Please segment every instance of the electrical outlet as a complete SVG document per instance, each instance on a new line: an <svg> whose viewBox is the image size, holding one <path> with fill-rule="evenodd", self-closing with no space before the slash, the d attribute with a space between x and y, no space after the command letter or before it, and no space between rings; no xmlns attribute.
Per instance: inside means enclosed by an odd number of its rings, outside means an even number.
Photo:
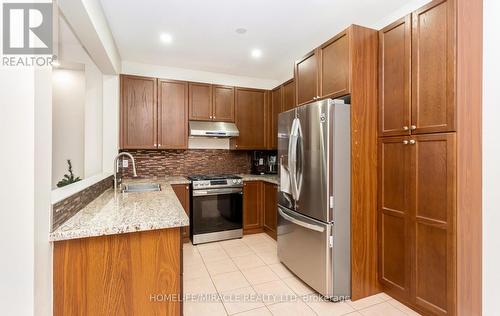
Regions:
<svg viewBox="0 0 500 316"><path fill-rule="evenodd" d="M128 168L128 160L124 159L122 162L122 167L124 168Z"/></svg>

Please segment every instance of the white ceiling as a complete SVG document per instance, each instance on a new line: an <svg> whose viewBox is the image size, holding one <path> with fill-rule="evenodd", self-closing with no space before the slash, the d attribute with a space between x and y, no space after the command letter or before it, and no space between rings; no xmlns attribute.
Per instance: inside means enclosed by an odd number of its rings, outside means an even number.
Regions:
<svg viewBox="0 0 500 316"><path fill-rule="evenodd" d="M150 64L191 69L249 77L283 80L290 78L294 61L316 46L320 44L351 24L358 24L370 27L378 27L380 23L412 2L426 2L423 0L236 0L100 0L121 56L122 60ZM161 32L169 32L173 37L173 42L168 45L162 44L159 39ZM255 48L261 49L264 55L259 59L252 59L249 52ZM244 28L248 30L246 34L241 35L236 33L236 28Z"/></svg>

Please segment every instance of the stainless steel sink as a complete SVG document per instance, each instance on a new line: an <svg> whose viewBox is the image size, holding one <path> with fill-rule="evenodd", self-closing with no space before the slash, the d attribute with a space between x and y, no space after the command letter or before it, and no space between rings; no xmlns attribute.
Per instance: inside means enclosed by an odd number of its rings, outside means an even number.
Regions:
<svg viewBox="0 0 500 316"><path fill-rule="evenodd" d="M146 184L127 184L123 185L122 193L144 192L161 191L161 187L160 184L148 183L144 183Z"/></svg>

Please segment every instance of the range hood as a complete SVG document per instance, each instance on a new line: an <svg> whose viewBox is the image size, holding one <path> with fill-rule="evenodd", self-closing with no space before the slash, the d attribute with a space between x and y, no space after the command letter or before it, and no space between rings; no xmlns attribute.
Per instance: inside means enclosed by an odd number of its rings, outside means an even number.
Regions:
<svg viewBox="0 0 500 316"><path fill-rule="evenodd" d="M239 131L234 123L224 122L197 121L189 121L189 130L190 136L220 137L232 137L239 136Z"/></svg>

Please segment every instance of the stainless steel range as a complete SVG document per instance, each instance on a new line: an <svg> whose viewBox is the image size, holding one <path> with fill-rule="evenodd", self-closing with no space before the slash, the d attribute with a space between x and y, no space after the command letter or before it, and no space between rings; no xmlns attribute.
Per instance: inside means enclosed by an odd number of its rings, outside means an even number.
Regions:
<svg viewBox="0 0 500 316"><path fill-rule="evenodd" d="M195 175L187 178L192 181L191 185L190 232L190 236L193 244L203 243L221 240L237 238L241 238L243 234L243 218L242 214L243 204L243 182L240 176L233 175Z"/></svg>

